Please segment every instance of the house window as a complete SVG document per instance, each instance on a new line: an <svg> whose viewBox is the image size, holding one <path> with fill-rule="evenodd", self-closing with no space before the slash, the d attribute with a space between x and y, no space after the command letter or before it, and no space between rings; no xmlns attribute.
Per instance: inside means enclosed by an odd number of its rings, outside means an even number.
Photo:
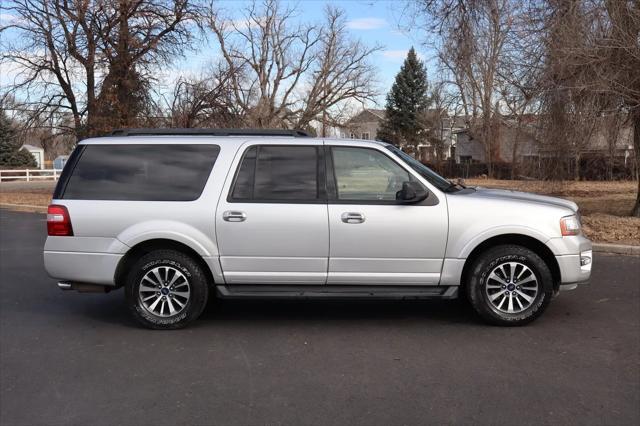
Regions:
<svg viewBox="0 0 640 426"><path fill-rule="evenodd" d="M365 140L371 139L370 138L370 133L366 132L363 132L361 138Z"/></svg>
<svg viewBox="0 0 640 426"><path fill-rule="evenodd" d="M462 156L462 155L458 158L460 159L460 163L471 163L472 161L472 156L468 155Z"/></svg>

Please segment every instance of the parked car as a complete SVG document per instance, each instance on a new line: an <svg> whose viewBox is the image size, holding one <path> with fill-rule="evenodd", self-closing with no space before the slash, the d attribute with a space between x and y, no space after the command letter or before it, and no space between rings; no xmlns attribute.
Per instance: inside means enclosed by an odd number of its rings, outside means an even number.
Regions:
<svg viewBox="0 0 640 426"><path fill-rule="evenodd" d="M372 141L307 137L301 132L257 130L150 130L118 130L113 136L83 140L69 158L57 186L47 216L48 236L44 249L44 263L50 276L60 279L59 288L83 291L107 291L123 287L130 312L140 323L149 328L169 329L182 327L199 317L210 297L340 298L451 299L463 294L483 320L500 325L523 325L540 316L556 293L589 281L592 264L592 243L582 234L577 205L568 200L519 192L465 187L443 178L393 145Z"/></svg>

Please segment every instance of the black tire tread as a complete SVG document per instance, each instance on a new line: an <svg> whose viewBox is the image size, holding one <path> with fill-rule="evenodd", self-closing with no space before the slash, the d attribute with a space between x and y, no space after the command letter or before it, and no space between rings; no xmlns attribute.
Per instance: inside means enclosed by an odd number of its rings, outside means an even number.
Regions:
<svg viewBox="0 0 640 426"><path fill-rule="evenodd" d="M465 286L468 300L474 309L483 320L489 324L501 326L523 326L537 319L547 308L553 295L553 279L549 268L543 259L530 249L522 246L510 244L495 246L483 253L475 260L472 266ZM492 269L491 265L501 261L510 260L511 257L518 257L520 261L524 260L527 264L539 277L540 291L531 307L521 313L515 314L502 314L495 311L489 306L484 295L484 284L481 279Z"/></svg>
<svg viewBox="0 0 640 426"><path fill-rule="evenodd" d="M150 252L141 257L128 271L125 288L125 295L127 306L132 316L142 325L147 328L160 330L179 329L184 327L198 318L206 307L209 295L209 285L207 276L198 262L188 255L180 251L168 249L162 249ZM190 275L189 279L192 290L192 296L186 309L177 318L159 319L146 312L138 303L137 288L144 267L153 261L160 262L174 262L187 269Z"/></svg>

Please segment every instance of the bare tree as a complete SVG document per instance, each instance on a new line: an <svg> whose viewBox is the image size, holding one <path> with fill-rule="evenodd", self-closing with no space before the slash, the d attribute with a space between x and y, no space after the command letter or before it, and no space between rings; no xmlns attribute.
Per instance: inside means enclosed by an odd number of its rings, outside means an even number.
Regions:
<svg viewBox="0 0 640 426"><path fill-rule="evenodd" d="M229 82L232 76L225 67L216 67L209 70L206 78L181 78L176 82L172 93L163 96L165 106L164 110L168 112L168 121L165 125L169 127L191 128L196 127L212 127L231 128L241 126L242 120L241 112L233 102L233 96Z"/></svg>
<svg viewBox="0 0 640 426"><path fill-rule="evenodd" d="M10 63L20 71L10 90L21 94L23 106L39 115L46 114L52 117L67 113L72 116L72 130L78 138L93 135L113 126L130 124L137 111L132 106L145 92L145 84L150 80L149 69L161 62L166 63L190 41L190 32L186 24L194 17L189 0L121 0L116 3L106 0L14 0L3 8L16 18L0 31L14 31L16 35L3 41L1 61Z"/></svg>
<svg viewBox="0 0 640 426"><path fill-rule="evenodd" d="M549 13L548 65L546 71L548 86L546 104L552 121L569 117L581 121L570 128L576 132L591 128L598 117L615 113L628 117L633 130L636 173L640 164L640 76L637 71L640 67L640 2L628 0L609 0L598 2L549 0L547 6ZM640 217L640 179L637 198L631 215ZM566 127L565 123L557 122L556 128ZM555 114L563 109L566 114ZM579 160L580 151L576 149L576 154Z"/></svg>
<svg viewBox="0 0 640 426"><path fill-rule="evenodd" d="M220 11L213 9L209 12L208 25L217 40L225 62L231 73L230 82L235 104L242 110L244 125L255 127L293 127L306 128L315 120L333 124L339 121L344 102L354 100L362 102L373 99L374 69L369 62L370 57L379 47L367 47L347 34L343 11L331 8L326 9L326 21L323 25L309 24L293 24L294 8L284 7L278 0L265 0L259 3L254 1L244 11L243 20L224 19Z"/></svg>
<svg viewBox="0 0 640 426"><path fill-rule="evenodd" d="M496 116L500 111L495 109L498 91L499 70L506 41L513 24L513 4L507 0L423 0L410 6L417 9L416 15L425 19L426 29L437 36L435 40L428 41L437 51L439 61L445 71L451 76L450 80L458 95L462 110L467 118L469 129L474 138L481 141L485 148L485 154L489 175L493 175L493 163L499 159L496 129Z"/></svg>

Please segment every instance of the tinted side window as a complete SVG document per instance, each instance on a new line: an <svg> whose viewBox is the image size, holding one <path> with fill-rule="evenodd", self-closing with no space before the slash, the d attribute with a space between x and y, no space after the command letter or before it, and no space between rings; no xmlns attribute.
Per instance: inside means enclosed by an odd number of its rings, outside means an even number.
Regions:
<svg viewBox="0 0 640 426"><path fill-rule="evenodd" d="M248 149L245 154L238 172L232 193L232 198L240 200L251 200L253 197L254 179L255 173L257 148L255 146Z"/></svg>
<svg viewBox="0 0 640 426"><path fill-rule="evenodd" d="M296 146L262 145L248 149L243 158L236 177L234 185L231 191L231 201L312 201L320 199L320 184L322 180L320 176L320 158L317 146Z"/></svg>
<svg viewBox="0 0 640 426"><path fill-rule="evenodd" d="M218 145L131 145L87 145L81 155L66 186L62 198L67 199L147 201L192 201L200 196L220 150Z"/></svg>
<svg viewBox="0 0 640 426"><path fill-rule="evenodd" d="M394 161L380 152L373 149L345 147L332 147L332 155L338 200L369 201L389 201L396 200L396 192L402 189L403 182L412 180L411 175Z"/></svg>

